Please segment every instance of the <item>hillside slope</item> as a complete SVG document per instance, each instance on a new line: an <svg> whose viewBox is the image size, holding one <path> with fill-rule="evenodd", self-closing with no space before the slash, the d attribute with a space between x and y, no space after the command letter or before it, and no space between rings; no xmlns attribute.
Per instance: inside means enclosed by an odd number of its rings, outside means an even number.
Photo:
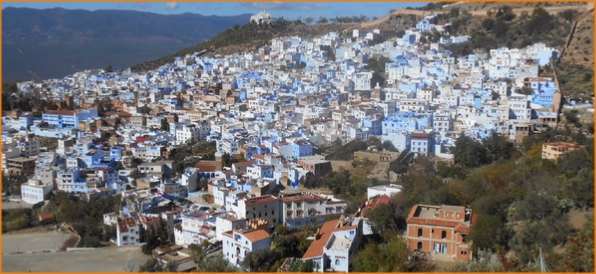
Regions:
<svg viewBox="0 0 596 274"><path fill-rule="evenodd" d="M158 67L168 63L172 63L177 56L183 56L207 49L215 48L214 54L232 54L242 52L255 50L271 42L271 39L282 36L298 36L304 38L310 38L324 34L333 31L340 31L352 25L346 24L327 24L307 25L298 20L294 21L289 21L282 19L277 19L269 24L259 25L255 23L248 23L242 26L235 25L235 26L226 30L209 40L199 44L185 48L179 51L161 58L135 65L130 68L134 71L145 71L158 68Z"/></svg>

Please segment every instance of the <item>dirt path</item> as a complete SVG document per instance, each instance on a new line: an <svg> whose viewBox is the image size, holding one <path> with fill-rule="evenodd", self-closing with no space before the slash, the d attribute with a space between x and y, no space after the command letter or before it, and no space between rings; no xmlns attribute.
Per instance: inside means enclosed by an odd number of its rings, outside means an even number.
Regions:
<svg viewBox="0 0 596 274"><path fill-rule="evenodd" d="M568 214L569 218L569 221L572 227L576 229L582 229L585 224L588 220L585 215L593 215L594 213L593 209L585 210L572 209Z"/></svg>

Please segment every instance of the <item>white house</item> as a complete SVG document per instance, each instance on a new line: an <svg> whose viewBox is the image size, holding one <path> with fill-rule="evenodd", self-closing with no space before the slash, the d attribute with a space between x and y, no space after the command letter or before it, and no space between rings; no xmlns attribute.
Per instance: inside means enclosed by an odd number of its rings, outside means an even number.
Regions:
<svg viewBox="0 0 596 274"><path fill-rule="evenodd" d="M281 222L280 217L279 217L281 213L279 209L279 199L273 196L269 195L259 196L260 197L242 199L238 201L238 212L236 212L239 219L245 219L249 220L254 219L260 219L268 221L269 224L276 225Z"/></svg>
<svg viewBox="0 0 596 274"><path fill-rule="evenodd" d="M367 199L369 200L373 198L373 197L386 195L386 196L390 197L394 194L401 193L403 189L402 185L390 184L388 185L381 185L368 187L367 192Z"/></svg>
<svg viewBox="0 0 596 274"><path fill-rule="evenodd" d="M397 132L391 131L386 134L382 136L382 140L385 141L390 141L398 151L402 152L403 151L410 148L410 145L411 135L409 132L405 131Z"/></svg>
<svg viewBox="0 0 596 274"><path fill-rule="evenodd" d="M177 129L176 130L176 141L181 144L188 142L195 142L199 140L200 136L199 134L200 132L199 128L195 125L194 124L188 125L182 124L184 125L179 125Z"/></svg>
<svg viewBox="0 0 596 274"><path fill-rule="evenodd" d="M22 184L21 187L21 197L24 202L30 204L36 204L42 202L48 198L50 193L53 189L53 184L44 184L39 180L31 179L27 182Z"/></svg>
<svg viewBox="0 0 596 274"><path fill-rule="evenodd" d="M228 232L236 228L243 227L247 224L245 219L238 219L232 216L227 216L221 215L216 218L216 236L218 240L222 241L223 239L223 234L224 232Z"/></svg>
<svg viewBox="0 0 596 274"><path fill-rule="evenodd" d="M197 169L192 167L187 167L189 168L186 168L184 173L182 174L179 182L180 186L184 186L187 187L189 192L193 192L197 191L198 186L197 183L197 178L198 172L197 174Z"/></svg>
<svg viewBox="0 0 596 274"><path fill-rule="evenodd" d="M139 227L138 223L136 219L131 217L121 217L123 218L118 218L117 223L117 233L116 242L117 246L134 245L139 243L140 236L139 231Z"/></svg>
<svg viewBox="0 0 596 274"><path fill-rule="evenodd" d="M223 238L222 242L224 258L235 266L239 266L249 252L251 252L263 249L270 248L271 243L271 239L268 232L263 229L243 228L245 229L236 229L222 233Z"/></svg>
<svg viewBox="0 0 596 274"><path fill-rule="evenodd" d="M360 218L352 220L342 217L338 220L327 221L320 230L315 234L315 239L302 257L302 261L313 260L314 265L313 272L349 272L349 262L354 258L361 241L362 229L362 223Z"/></svg>
<svg viewBox="0 0 596 274"><path fill-rule="evenodd" d="M260 24L271 23L269 22L273 19L272 18L271 14L264 11L263 11L251 16L250 21L251 22L257 22L255 23Z"/></svg>

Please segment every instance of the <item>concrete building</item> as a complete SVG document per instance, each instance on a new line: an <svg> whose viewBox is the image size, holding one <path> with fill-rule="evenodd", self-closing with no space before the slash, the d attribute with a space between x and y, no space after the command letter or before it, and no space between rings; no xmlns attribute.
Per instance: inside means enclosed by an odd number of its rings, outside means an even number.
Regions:
<svg viewBox="0 0 596 274"><path fill-rule="evenodd" d="M270 248L271 240L267 231L263 229L245 228L241 229L236 229L222 233L223 238L222 242L223 250L223 255L226 260L235 266L239 266L249 252L251 252L263 249Z"/></svg>
<svg viewBox="0 0 596 274"><path fill-rule="evenodd" d="M327 217L340 215L343 214L346 207L346 204L344 200L328 197L322 194L302 193L281 195L279 199L281 204L282 220L282 224L291 227L299 227L311 223L323 224Z"/></svg>
<svg viewBox="0 0 596 274"><path fill-rule="evenodd" d="M10 176L27 176L33 174L35 170L36 159L29 158L23 157L17 157L7 160L8 174Z"/></svg>
<svg viewBox="0 0 596 274"><path fill-rule="evenodd" d="M22 184L21 187L21 198L25 203L32 204L36 204L44 201L48 199L50 194L53 189L53 184L44 184L39 180L31 179L27 182Z"/></svg>
<svg viewBox="0 0 596 274"><path fill-rule="evenodd" d="M417 154L418 155L428 155L431 151L432 153L431 146L432 148L431 140L432 142L431 134L428 133L416 132L411 134L411 150L412 152Z"/></svg>
<svg viewBox="0 0 596 274"><path fill-rule="evenodd" d="M460 206L452 206L444 205L440 206L424 205L416 205L412 209L407 219L407 233L408 243L410 250L418 250L423 252L432 253L439 256L451 257L457 260L469 260L472 256L471 246L469 242L465 242L465 238L471 230L471 228L475 222L476 216L470 209Z"/></svg>
<svg viewBox="0 0 596 274"><path fill-rule="evenodd" d="M324 159L324 157L312 156L310 157L305 157L299 158L297 164L303 167L304 169L309 171L318 176L323 176L329 172L332 171L332 167L331 162Z"/></svg>
<svg viewBox="0 0 596 274"><path fill-rule="evenodd" d="M314 264L313 268L313 272L349 272L349 263L355 256L361 242L362 230L362 224L361 219L351 219L342 217L338 220L327 221L315 235L315 239L311 244L305 253L302 258L303 261L312 260Z"/></svg>
<svg viewBox="0 0 596 274"><path fill-rule="evenodd" d="M269 195L262 196L253 198L247 198L239 200L238 203L237 215L239 219L248 219L246 220L259 219L266 220L269 224L276 225L281 222L280 216L281 216L280 208L279 199L273 196Z"/></svg>
<svg viewBox="0 0 596 274"><path fill-rule="evenodd" d="M139 226L136 219L131 217L124 217L118 218L117 225L117 230L116 243L118 246L135 245L139 244L140 235L139 232Z"/></svg>
<svg viewBox="0 0 596 274"><path fill-rule="evenodd" d="M403 187L400 185L392 184L388 184L390 185L384 185L374 186L368 187L367 192L367 199L371 199L374 197L386 195L386 196L390 197L395 194L400 193L403 191Z"/></svg>
<svg viewBox="0 0 596 274"><path fill-rule="evenodd" d="M563 155L567 153L580 148L579 144L575 143L561 142L550 142L548 143L544 143L542 149L542 159L557 160Z"/></svg>

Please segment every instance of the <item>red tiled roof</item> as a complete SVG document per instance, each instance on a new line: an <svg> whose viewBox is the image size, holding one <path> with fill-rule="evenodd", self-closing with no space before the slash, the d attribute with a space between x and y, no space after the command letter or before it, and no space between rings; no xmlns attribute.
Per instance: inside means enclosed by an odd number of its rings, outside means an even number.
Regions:
<svg viewBox="0 0 596 274"><path fill-rule="evenodd" d="M427 138L431 135L427 133L412 133L411 137L414 138Z"/></svg>
<svg viewBox="0 0 596 274"><path fill-rule="evenodd" d="M216 162L214 161L204 161L202 162L198 162L195 166L199 171L204 172L212 172L216 171Z"/></svg>
<svg viewBox="0 0 596 274"><path fill-rule="evenodd" d="M240 234L242 234L251 242L253 243L269 238L269 233L262 229L257 229L259 230L253 230L246 232Z"/></svg>
<svg viewBox="0 0 596 274"><path fill-rule="evenodd" d="M262 196L245 200L245 204L248 205L252 205L266 203L270 202L277 201L277 198L269 195L265 196Z"/></svg>
<svg viewBox="0 0 596 274"><path fill-rule="evenodd" d="M251 158L258 159L264 161L264 156L259 154L252 154Z"/></svg>
<svg viewBox="0 0 596 274"><path fill-rule="evenodd" d="M79 113L75 111L65 110L47 110L49 111L45 111L44 114L57 115L68 115L70 116L78 114Z"/></svg>
<svg viewBox="0 0 596 274"><path fill-rule="evenodd" d="M244 162L234 163L233 166L237 168L244 167L246 167L251 166L255 164L255 162L251 161L248 161Z"/></svg>
<svg viewBox="0 0 596 274"><path fill-rule="evenodd" d="M325 223L321 228L318 233L321 236L313 242L311 244L306 252L302 258L303 260L307 259L316 258L322 256L324 251L324 247L327 243L333 232L344 231L351 230L357 228L354 226L348 226L337 228L338 225L341 220L333 220Z"/></svg>
<svg viewBox="0 0 596 274"><path fill-rule="evenodd" d="M408 225L412 224L429 225L435 226L450 227L454 228L458 232L465 232L463 233L470 232L471 226L463 226L461 221L452 220L436 219L423 218L415 217L416 212L419 206L420 205L415 205L412 209L406 221ZM470 224L474 224L476 220L476 213L472 212L471 221L470 219Z"/></svg>
<svg viewBox="0 0 596 274"><path fill-rule="evenodd" d="M47 214L43 214L39 215L40 220L42 221L53 220L55 217L53 213L45 213Z"/></svg>

